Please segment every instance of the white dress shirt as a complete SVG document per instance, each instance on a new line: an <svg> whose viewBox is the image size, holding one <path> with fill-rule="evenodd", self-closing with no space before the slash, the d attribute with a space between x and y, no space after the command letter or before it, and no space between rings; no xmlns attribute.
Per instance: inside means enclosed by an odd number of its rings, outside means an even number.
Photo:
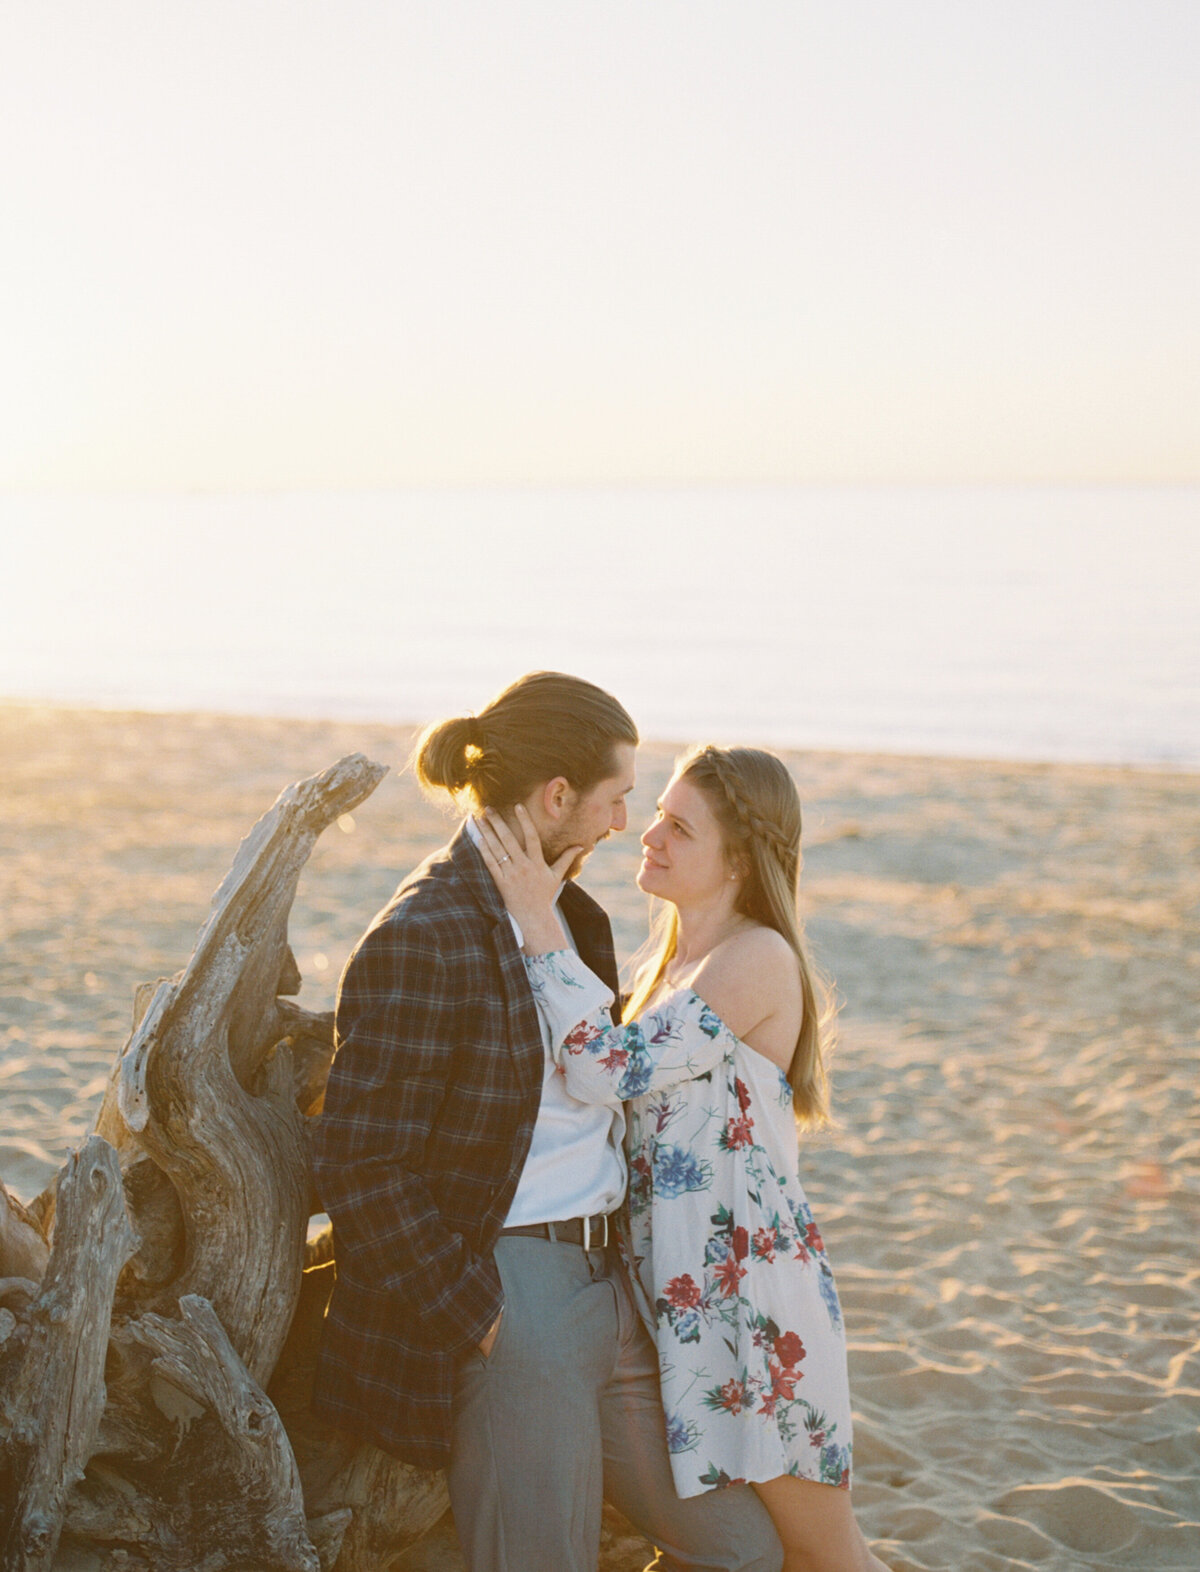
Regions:
<svg viewBox="0 0 1200 1572"><path fill-rule="evenodd" d="M625 1125L623 1108L581 1102L571 1096L551 1055L549 1029L538 1011L544 1051L544 1074L540 1105L527 1158L504 1226L520 1226L611 1212L621 1203L627 1186L623 1141ZM508 914L518 946L523 948L523 935L516 920ZM468 833L478 846L480 834L472 819L467 820ZM570 946L577 948L561 911L560 918Z"/></svg>

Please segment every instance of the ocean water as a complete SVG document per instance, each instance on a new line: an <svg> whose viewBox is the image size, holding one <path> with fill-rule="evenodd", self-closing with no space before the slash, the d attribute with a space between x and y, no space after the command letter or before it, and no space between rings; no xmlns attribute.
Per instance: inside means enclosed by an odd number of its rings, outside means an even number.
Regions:
<svg viewBox="0 0 1200 1572"><path fill-rule="evenodd" d="M409 723L477 708L511 677L538 666L578 671L619 694L647 737L1200 768L1200 488L770 488L736 489L586 489L270 495L10 496L0 498L0 698L137 707L339 716Z"/></svg>

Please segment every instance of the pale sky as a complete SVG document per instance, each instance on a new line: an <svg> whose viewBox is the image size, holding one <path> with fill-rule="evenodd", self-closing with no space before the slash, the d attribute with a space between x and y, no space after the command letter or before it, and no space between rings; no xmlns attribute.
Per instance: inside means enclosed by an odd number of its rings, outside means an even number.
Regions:
<svg viewBox="0 0 1200 1572"><path fill-rule="evenodd" d="M0 0L0 487L47 489L287 489L507 483L701 481L1196 481L1200 475L1200 5L1194 0L636 0L234 0Z"/></svg>

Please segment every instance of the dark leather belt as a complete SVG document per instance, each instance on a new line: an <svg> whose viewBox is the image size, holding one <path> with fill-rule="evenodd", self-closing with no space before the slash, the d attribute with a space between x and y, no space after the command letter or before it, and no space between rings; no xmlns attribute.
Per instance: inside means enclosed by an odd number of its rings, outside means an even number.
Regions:
<svg viewBox="0 0 1200 1572"><path fill-rule="evenodd" d="M577 1218L529 1225L508 1227L501 1230L501 1236L517 1236L532 1237L581 1246L586 1250L598 1250L607 1247L610 1241L609 1214L597 1214L590 1217Z"/></svg>

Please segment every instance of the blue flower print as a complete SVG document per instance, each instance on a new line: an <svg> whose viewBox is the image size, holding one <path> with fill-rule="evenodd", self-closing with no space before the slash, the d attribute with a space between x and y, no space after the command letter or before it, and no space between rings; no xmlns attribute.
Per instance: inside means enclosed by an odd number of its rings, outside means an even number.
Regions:
<svg viewBox="0 0 1200 1572"><path fill-rule="evenodd" d="M644 1046L637 1046L631 1052L628 1064L617 1088L618 1094L623 1101L642 1095L649 1088L653 1074L653 1063Z"/></svg>
<svg viewBox="0 0 1200 1572"><path fill-rule="evenodd" d="M661 1317L672 1329L677 1340L682 1343L700 1343L701 1321L699 1310L693 1309L677 1311L669 1307L660 1299L657 1306L662 1313Z"/></svg>
<svg viewBox="0 0 1200 1572"><path fill-rule="evenodd" d="M829 1313L831 1322L834 1328L840 1330L843 1323L839 1300L832 1272L827 1260L822 1258L819 1264L819 1287L822 1299Z"/></svg>
<svg viewBox="0 0 1200 1572"><path fill-rule="evenodd" d="M673 1198L688 1192L704 1190L710 1187L712 1179L712 1165L698 1158L691 1151L674 1145L662 1144L654 1151L654 1189L656 1194L665 1198Z"/></svg>
<svg viewBox="0 0 1200 1572"><path fill-rule="evenodd" d="M852 1428L841 1311L820 1230L809 1208L800 1174L793 1092L780 1068L745 1046L696 992L684 988L660 996L652 1009L614 1029L597 997L602 990L574 952L565 952L540 970L537 1000L569 1081L600 1103L627 1099L629 1253L639 1301L652 1324L672 1476L681 1499L741 1480L785 1474L835 1487L850 1485ZM590 992L567 986L558 966L582 979Z"/></svg>
<svg viewBox="0 0 1200 1572"><path fill-rule="evenodd" d="M716 1231L705 1241L704 1261L706 1265L719 1265L733 1254L733 1241L734 1224L732 1212L723 1204L719 1204L716 1212L710 1216L709 1221Z"/></svg>
<svg viewBox="0 0 1200 1572"><path fill-rule="evenodd" d="M699 1311L694 1309L685 1312L678 1317L674 1330L676 1336L680 1342L700 1342L700 1334L701 1320Z"/></svg>
<svg viewBox="0 0 1200 1572"><path fill-rule="evenodd" d="M849 1485L851 1470L851 1448L843 1446L829 1445L820 1448L820 1482L846 1489Z"/></svg>
<svg viewBox="0 0 1200 1572"><path fill-rule="evenodd" d="M700 1437L698 1427L678 1414L667 1414L666 1419L667 1440L669 1453L678 1454L692 1450L698 1445Z"/></svg>
<svg viewBox="0 0 1200 1572"><path fill-rule="evenodd" d="M716 1040L724 1029L724 1024L720 1017L706 1004L700 1001L701 1005L699 1023L701 1030L711 1039Z"/></svg>
<svg viewBox="0 0 1200 1572"><path fill-rule="evenodd" d="M708 1238L705 1245L704 1259L705 1265L718 1265L727 1259L732 1253L732 1248L728 1239L720 1236Z"/></svg>

